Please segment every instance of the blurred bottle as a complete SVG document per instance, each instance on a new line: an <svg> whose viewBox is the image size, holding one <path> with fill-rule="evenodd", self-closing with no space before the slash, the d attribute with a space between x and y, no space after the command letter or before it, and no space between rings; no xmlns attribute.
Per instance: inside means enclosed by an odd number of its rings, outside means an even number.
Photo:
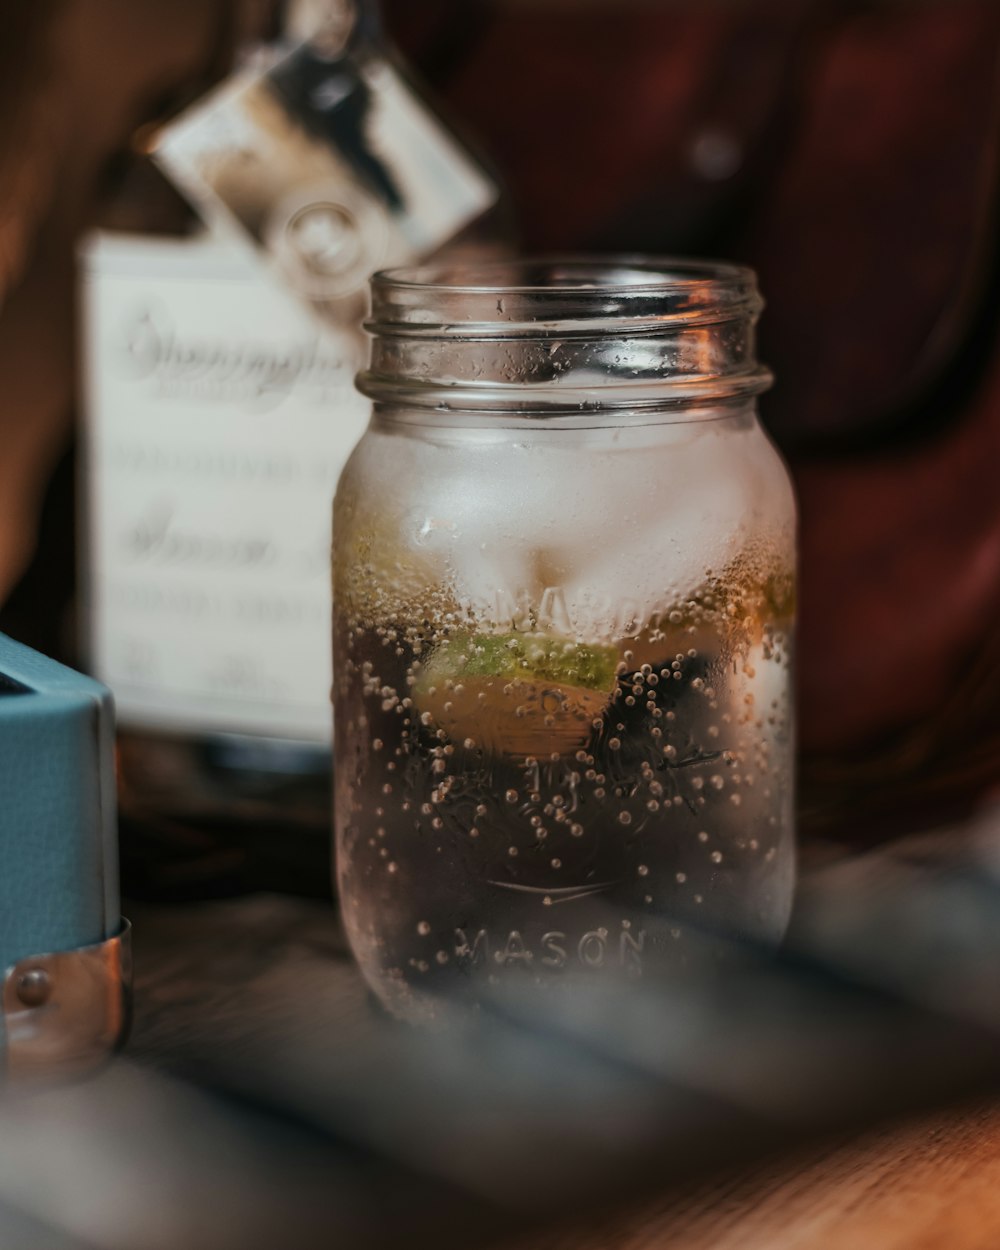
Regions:
<svg viewBox="0 0 1000 1250"><path fill-rule="evenodd" d="M241 53L244 69L166 129L157 158L198 211L199 221L182 212L154 166L144 161L110 216L116 227L89 240L82 253L86 430L83 476L86 521L81 578L86 651L91 669L113 689L118 709L120 806L126 827L122 867L134 892L188 896L261 886L324 893L328 888L330 801L329 515L337 476L367 422L367 407L352 386L367 347L360 329L368 277L375 268L460 247L464 255L501 251L510 229L495 180L439 120L386 49L372 0L300 0L287 8L284 32L274 43Z"/></svg>

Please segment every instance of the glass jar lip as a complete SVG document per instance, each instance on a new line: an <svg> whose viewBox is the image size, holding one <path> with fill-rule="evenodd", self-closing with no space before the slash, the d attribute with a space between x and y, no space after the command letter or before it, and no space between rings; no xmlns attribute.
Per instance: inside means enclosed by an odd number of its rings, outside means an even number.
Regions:
<svg viewBox="0 0 1000 1250"><path fill-rule="evenodd" d="M465 262L440 262L382 270L373 277L371 315L365 327L376 336L445 335L478 335L501 338L533 337L541 327L558 327L563 334L625 333L641 326L653 329L672 322L690 326L756 318L764 306L752 268L725 261L624 254L579 254Z"/></svg>
<svg viewBox="0 0 1000 1250"><path fill-rule="evenodd" d="M755 325L763 304L753 269L722 260L608 254L423 264L381 271L373 277L371 315L365 326L372 336L370 364L357 378L358 389L378 403L436 410L519 413L543 416L574 415L586 410L637 410L722 401L755 395L770 385L770 374L755 359Z"/></svg>
<svg viewBox="0 0 1000 1250"><path fill-rule="evenodd" d="M713 286L717 295L757 290L756 273L751 267L735 262L701 258L617 253L531 255L523 258L466 262L437 262L387 268L373 275L372 287L413 289L444 294L536 294L576 296L587 291L618 295L683 292ZM546 269L557 275L544 280L528 276ZM521 280L509 280L519 273ZM464 281L453 280L464 274Z"/></svg>

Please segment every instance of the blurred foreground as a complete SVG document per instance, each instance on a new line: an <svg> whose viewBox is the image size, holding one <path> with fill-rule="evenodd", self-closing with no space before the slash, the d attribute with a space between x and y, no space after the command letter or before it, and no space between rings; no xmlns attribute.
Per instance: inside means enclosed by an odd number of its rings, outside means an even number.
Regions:
<svg viewBox="0 0 1000 1250"><path fill-rule="evenodd" d="M432 1034L395 1024L377 1010L347 955L333 911L318 903L264 896L184 908L138 909L135 1028L126 1055L94 1079L74 1087L7 1092L0 1113L0 1245L104 1248L326 1246L477 1246L598 1214L810 1139L992 1091L1000 1080L1000 1002L994 982L1000 954L1000 814L993 810L965 829L914 839L852 859L833 855L807 869L789 942L777 960L743 949L713 981L610 988L559 1012L507 995L470 1023Z"/></svg>

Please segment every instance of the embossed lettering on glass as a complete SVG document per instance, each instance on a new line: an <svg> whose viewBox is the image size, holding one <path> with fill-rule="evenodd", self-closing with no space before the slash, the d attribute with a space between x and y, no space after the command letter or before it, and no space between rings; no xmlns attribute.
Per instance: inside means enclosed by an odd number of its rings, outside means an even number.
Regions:
<svg viewBox="0 0 1000 1250"><path fill-rule="evenodd" d="M752 271L722 264L625 259L605 262L561 261L391 271L373 281L372 362L358 384L374 401L373 421L340 478L334 521L335 771L338 887L349 938L366 978L392 1012L411 1019L431 1019L442 1002L480 1003L500 988L556 996L605 978L654 980L715 959L733 940L775 943L787 924L793 884L793 736L790 672L794 625L795 507L786 468L758 422L755 399L771 378L755 359L754 330L761 303Z"/></svg>

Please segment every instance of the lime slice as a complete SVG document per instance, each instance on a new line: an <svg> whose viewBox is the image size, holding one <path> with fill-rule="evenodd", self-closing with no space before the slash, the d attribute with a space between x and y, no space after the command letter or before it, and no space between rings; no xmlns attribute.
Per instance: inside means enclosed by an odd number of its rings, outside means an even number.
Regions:
<svg viewBox="0 0 1000 1250"><path fill-rule="evenodd" d="M413 690L414 703L454 740L508 756L547 757L554 753L563 755L584 745L593 731L593 720L602 714L616 686L617 651L610 646L586 645L548 635L480 635L463 632L453 634L437 647L422 669Z"/></svg>

